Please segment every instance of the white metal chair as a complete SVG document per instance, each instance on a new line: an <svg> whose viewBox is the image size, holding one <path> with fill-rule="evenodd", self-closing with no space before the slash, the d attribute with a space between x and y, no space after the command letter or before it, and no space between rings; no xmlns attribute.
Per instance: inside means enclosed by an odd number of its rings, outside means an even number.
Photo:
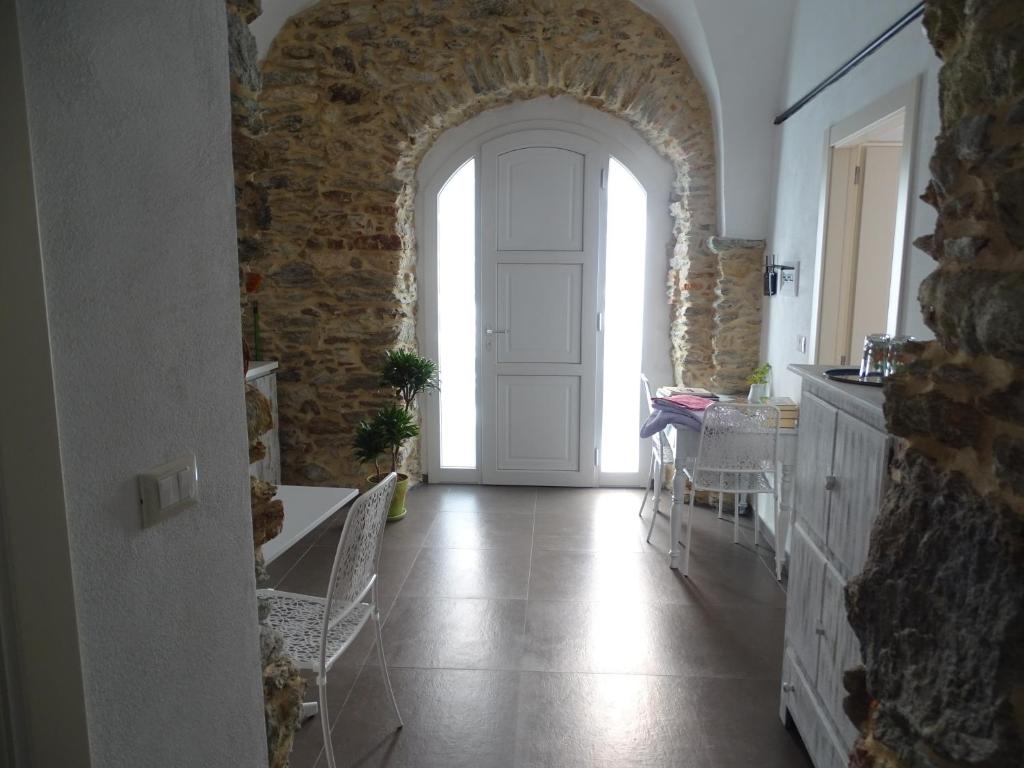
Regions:
<svg viewBox="0 0 1024 768"><path fill-rule="evenodd" d="M286 647L298 667L316 672L319 695L319 712L328 767L336 768L331 739L326 693L327 674L337 660L351 645L368 620L374 624L379 660L385 684L400 728L403 724L392 687L383 649L377 594L377 570L386 519L398 476L393 472L354 502L345 521L334 560L325 598L273 590L259 590L259 596L270 600L269 623L283 635Z"/></svg>
<svg viewBox="0 0 1024 768"><path fill-rule="evenodd" d="M663 430L651 436L651 459L649 475L645 493L640 506L639 513L641 519L649 496L653 493L654 508L647 536L648 543L660 508L661 487L665 463L672 464L674 459L670 443ZM649 380L642 372L640 378L645 393L648 415L653 413L652 396Z"/></svg>
<svg viewBox="0 0 1024 768"><path fill-rule="evenodd" d="M778 464L778 445L779 411L774 405L736 404L713 404L705 410L697 459L683 470L690 484L690 495L687 522L684 574L688 576L691 549L692 519L696 493L700 491L719 492L719 507L722 494L768 494L772 496L775 534L779 547L784 540L779 528L781 475ZM733 543L739 542L739 511L734 516ZM781 580L781 554L776 555L776 577ZM758 544L758 529L756 516L754 522L754 546Z"/></svg>

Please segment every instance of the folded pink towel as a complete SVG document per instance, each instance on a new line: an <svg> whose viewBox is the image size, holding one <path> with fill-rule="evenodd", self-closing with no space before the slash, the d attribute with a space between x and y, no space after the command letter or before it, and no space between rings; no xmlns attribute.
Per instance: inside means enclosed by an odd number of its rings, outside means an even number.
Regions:
<svg viewBox="0 0 1024 768"><path fill-rule="evenodd" d="M683 407L695 411L702 411L715 402L714 400L691 395L680 394L664 398L657 397L652 400L656 403L661 402Z"/></svg>

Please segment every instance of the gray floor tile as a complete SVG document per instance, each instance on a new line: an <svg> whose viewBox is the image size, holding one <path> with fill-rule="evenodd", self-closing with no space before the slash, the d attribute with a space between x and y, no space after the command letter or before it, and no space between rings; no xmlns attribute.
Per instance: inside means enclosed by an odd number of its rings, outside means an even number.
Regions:
<svg viewBox="0 0 1024 768"><path fill-rule="evenodd" d="M423 548L411 570L399 596L522 598L526 598L530 572L530 549L517 547L512 549L483 550Z"/></svg>
<svg viewBox="0 0 1024 768"><path fill-rule="evenodd" d="M431 506L419 506L410 501L407 505L407 516L400 520L388 523L385 528L383 548L400 547L420 547L429 532L438 514L438 509Z"/></svg>
<svg viewBox="0 0 1024 768"><path fill-rule="evenodd" d="M378 577L378 591L379 607L382 617L387 618L393 603L405 582L420 551L418 547L394 547L382 548Z"/></svg>
<svg viewBox="0 0 1024 768"><path fill-rule="evenodd" d="M590 675L524 672L521 680L515 762L516 768L621 768L626 765L632 768L718 768L718 763L708 759L703 725L699 716L700 702L686 694L688 679L673 677L649 677L638 675Z"/></svg>
<svg viewBox="0 0 1024 768"><path fill-rule="evenodd" d="M631 489L558 488L540 488L537 492L536 512L593 511L600 511L627 516L631 513L636 517L643 494L643 490Z"/></svg>
<svg viewBox="0 0 1024 768"><path fill-rule="evenodd" d="M423 544L427 547L436 547L478 549L530 548L533 532L534 518L527 515L499 512L461 511L441 511Z"/></svg>
<svg viewBox="0 0 1024 768"><path fill-rule="evenodd" d="M694 598L688 585L679 573L669 568L667 558L657 555L639 553L558 551L534 549L530 578L529 600L551 600L645 602L693 602Z"/></svg>
<svg viewBox="0 0 1024 768"><path fill-rule="evenodd" d="M325 597L332 565L336 552L336 547L315 545L308 549L301 559L294 565L278 583L276 588L280 590Z"/></svg>
<svg viewBox="0 0 1024 768"><path fill-rule="evenodd" d="M697 703L696 718L701 727L705 749L710 758L707 764L722 768L747 768L752 765L761 768L810 768L810 761L797 736L784 728L778 716L779 684L777 680L706 679L689 680L687 690L689 698Z"/></svg>
<svg viewBox="0 0 1024 768"><path fill-rule="evenodd" d="M523 649L523 631L526 615L526 601L473 598L403 598L397 599L384 628L385 648L389 665L403 667L518 670Z"/></svg>
<svg viewBox="0 0 1024 768"><path fill-rule="evenodd" d="M471 511L534 514L538 490L532 487L514 486L462 486L454 485L448 487L448 491L443 495L438 503L440 509L446 511Z"/></svg>
<svg viewBox="0 0 1024 768"><path fill-rule="evenodd" d="M665 603L571 602L530 600L528 604L523 669L541 671L723 677L774 679L780 674L783 613L770 607L751 605L703 606Z"/></svg>
<svg viewBox="0 0 1024 768"><path fill-rule="evenodd" d="M275 587L299 561L303 557L314 542L302 540L283 552L279 556L266 566L269 582L268 586Z"/></svg>
<svg viewBox="0 0 1024 768"><path fill-rule="evenodd" d="M332 739L341 766L387 766L394 768L503 768L512 766L518 705L519 672L393 668L391 676L405 726L397 731L378 668L366 667L357 682L349 702L336 721Z"/></svg>
<svg viewBox="0 0 1024 768"><path fill-rule="evenodd" d="M620 509L579 509L569 508L560 512L538 511L535 520L535 535L534 546L538 549L577 551L641 552L641 529L637 522L638 518Z"/></svg>

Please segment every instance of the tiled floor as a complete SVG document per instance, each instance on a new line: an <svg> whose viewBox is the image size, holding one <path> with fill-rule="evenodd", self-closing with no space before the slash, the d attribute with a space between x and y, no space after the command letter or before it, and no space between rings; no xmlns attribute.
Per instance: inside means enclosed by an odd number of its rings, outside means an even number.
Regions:
<svg viewBox="0 0 1024 768"><path fill-rule="evenodd" d="M740 546L732 544L732 523L706 508L696 511L690 581L667 568L667 521L659 519L650 545L644 542L650 511L637 518L640 491L622 490L422 486L409 492L407 518L386 528L380 575L385 647L405 728L396 732L368 631L330 673L329 693L335 750L340 765L433 768L547 767L804 768L810 765L795 737L781 725L777 713L785 595L771 574L770 551L754 552L748 522ZM342 517L337 517L270 565L278 588L323 595ZM298 735L292 758L294 768L325 767L319 720L310 720Z"/></svg>

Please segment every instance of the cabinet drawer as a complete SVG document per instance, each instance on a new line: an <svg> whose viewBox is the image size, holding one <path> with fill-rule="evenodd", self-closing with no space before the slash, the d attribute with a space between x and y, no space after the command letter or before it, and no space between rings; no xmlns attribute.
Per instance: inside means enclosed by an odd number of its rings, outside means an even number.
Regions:
<svg viewBox="0 0 1024 768"><path fill-rule="evenodd" d="M860 573L866 560L872 524L879 510L887 476L889 436L844 413L839 413L835 433L835 450L832 473L836 479L830 502L827 541L829 551L844 579L849 579Z"/></svg>
<svg viewBox="0 0 1024 768"><path fill-rule="evenodd" d="M827 719L827 715L820 706L802 669L790 649L787 649L783 668L781 702L781 710L789 713L816 768L846 768L849 762L848 753L837 741Z"/></svg>
<svg viewBox="0 0 1024 768"><path fill-rule="evenodd" d="M846 583L835 569L826 565L824 582L822 616L822 634L819 652L816 687L823 704L836 728L840 739L848 751L852 748L857 736L857 730L846 715L842 706L846 693L842 683L842 677L845 670L854 668L862 664L859 641L848 623L846 616L844 588Z"/></svg>

